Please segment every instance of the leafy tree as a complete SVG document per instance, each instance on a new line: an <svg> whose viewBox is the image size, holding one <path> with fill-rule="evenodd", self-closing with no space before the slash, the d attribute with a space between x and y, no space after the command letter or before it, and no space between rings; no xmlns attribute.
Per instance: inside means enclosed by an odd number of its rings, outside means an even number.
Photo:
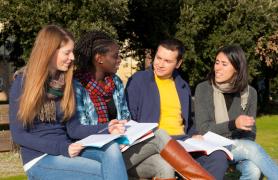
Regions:
<svg viewBox="0 0 278 180"><path fill-rule="evenodd" d="M256 53L260 58L261 62L262 60L261 66L264 71L262 71L260 75L266 77L270 84L270 92L265 92L267 97L271 91L272 93L277 95L278 93L278 76L277 78L278 70L278 31L276 31L276 32L268 36L263 36L259 38L257 44L256 49Z"/></svg>
<svg viewBox="0 0 278 180"><path fill-rule="evenodd" d="M277 29L278 15L277 17L278 7L278 1L267 0L256 0L252 1L244 0L217 0L219 1L207 0L202 1L194 0L184 0L181 9L180 20L177 29L176 37L182 40L185 44L187 48L186 56L182 67L185 74L189 81L191 86L195 86L200 80L204 79L213 64L216 51L218 48L226 44L235 43L240 44L246 53L246 56L248 60L250 75L255 76L260 73L261 62L255 54L256 41L262 36L273 33Z"/></svg>
<svg viewBox="0 0 278 180"><path fill-rule="evenodd" d="M123 38L129 38L130 48L136 50L136 55L139 55L139 58L142 62L142 68L144 64L143 61L146 55L146 51L150 51L154 52L156 48L159 41L174 36L176 32L176 25L179 19L180 11L180 0L162 0L158 1L150 0L129 0L128 6L130 14L126 22L125 28L121 30L120 37Z"/></svg>
<svg viewBox="0 0 278 180"><path fill-rule="evenodd" d="M128 14L128 0L116 0L114 1L106 0L34 0L0 0L0 22L4 24L3 29L1 32L0 47L8 38L12 39L12 47L11 58L18 66L22 64L23 60L27 60L35 37L37 33L44 25L53 23L65 27L71 31L75 36L77 38L86 31L94 29L101 29L117 37L117 31L123 24ZM22 62L19 65L18 62Z"/></svg>
<svg viewBox="0 0 278 180"><path fill-rule="evenodd" d="M237 43L241 45L246 53L251 77L266 77L270 79L275 77L275 73L268 73L270 68L276 68L276 70L270 72L276 72L277 68L277 64L271 67L266 65L266 57L274 55L269 53L260 54L256 54L256 46L259 47L260 39L263 43L261 47L266 48L266 42L270 41L270 37L278 28L278 0L216 0L164 0L158 1L146 0L46 0L0 0L0 22L5 26L1 31L0 46L10 40L9 49L12 50L10 59L14 61L16 66L22 65L29 55L35 36L42 26L48 24L53 23L61 25L73 32L76 38L86 31L93 29L100 29L105 31L122 40L128 39L130 47L126 50L136 50L136 53L143 62L146 50L154 52L159 41L163 39L175 36L184 42L187 48L182 69L183 74L193 87L206 76L214 61L215 52L220 46L231 43Z"/></svg>
<svg viewBox="0 0 278 180"><path fill-rule="evenodd" d="M275 32L275 33L267 37L261 36L258 40L256 48L256 54L258 54L259 55L261 60L266 64L266 66L273 68L273 69L278 68L278 31Z"/></svg>

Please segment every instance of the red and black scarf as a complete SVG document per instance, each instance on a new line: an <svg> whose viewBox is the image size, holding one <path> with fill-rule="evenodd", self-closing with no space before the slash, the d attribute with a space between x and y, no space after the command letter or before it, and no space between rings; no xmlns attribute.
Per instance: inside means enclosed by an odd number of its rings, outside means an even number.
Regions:
<svg viewBox="0 0 278 180"><path fill-rule="evenodd" d="M76 75L75 76L87 90L94 105L98 116L98 122L100 123L104 123L109 121L108 111L107 102L110 101L113 96L113 93L115 89L115 84L113 80L112 76L106 76L104 80L104 83L98 83L95 79L90 72L78 72L74 74Z"/></svg>

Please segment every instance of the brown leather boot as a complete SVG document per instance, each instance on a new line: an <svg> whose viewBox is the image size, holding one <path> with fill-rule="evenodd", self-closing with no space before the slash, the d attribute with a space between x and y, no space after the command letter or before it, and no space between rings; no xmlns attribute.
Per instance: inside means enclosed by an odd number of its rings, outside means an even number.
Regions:
<svg viewBox="0 0 278 180"><path fill-rule="evenodd" d="M160 153L161 157L167 161L179 174L188 180L215 180L215 178L204 169L199 163L194 160L191 156L176 140L172 139L171 139Z"/></svg>

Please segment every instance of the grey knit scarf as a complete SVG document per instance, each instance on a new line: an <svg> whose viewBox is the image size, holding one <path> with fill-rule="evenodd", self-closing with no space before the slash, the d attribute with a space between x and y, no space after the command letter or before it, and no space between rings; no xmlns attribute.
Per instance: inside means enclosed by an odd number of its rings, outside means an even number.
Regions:
<svg viewBox="0 0 278 180"><path fill-rule="evenodd" d="M215 119L217 124L229 121L228 111L226 105L225 99L223 93L231 93L232 85L231 83L217 84L217 82L215 86L212 82L213 92L214 109L215 115ZM249 93L249 86L247 86L241 93L240 91L241 103L241 107L244 111L245 110L247 105Z"/></svg>

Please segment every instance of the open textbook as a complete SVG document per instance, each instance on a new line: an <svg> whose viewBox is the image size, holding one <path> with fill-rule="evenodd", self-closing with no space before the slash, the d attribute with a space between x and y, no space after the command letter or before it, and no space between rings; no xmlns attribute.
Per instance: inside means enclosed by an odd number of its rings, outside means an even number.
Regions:
<svg viewBox="0 0 278 180"><path fill-rule="evenodd" d="M144 135L135 141L131 144L127 145L129 144L121 145L120 148L121 152L123 152L127 150L128 148L132 146L148 139L154 136L154 135L153 131L150 131L148 132Z"/></svg>
<svg viewBox="0 0 278 180"><path fill-rule="evenodd" d="M233 160L233 156L231 152L226 148L223 146L228 146L234 144L234 141L219 135L209 131L205 134L203 136L204 139L203 140L190 138L184 141L179 140L179 143L189 152L203 152L208 155L217 150L221 150L225 152L230 160Z"/></svg>
<svg viewBox="0 0 278 180"><path fill-rule="evenodd" d="M76 142L81 144L84 146L89 146L96 147L100 148L106 144L114 140L118 142L119 144L123 144L127 146L126 147L122 146L122 151L124 151L130 146L143 141L153 136L152 130L158 126L158 124L156 123L139 123L135 121L131 120L125 124L126 131L124 134L120 135L120 134L116 135L112 134L94 134Z"/></svg>

